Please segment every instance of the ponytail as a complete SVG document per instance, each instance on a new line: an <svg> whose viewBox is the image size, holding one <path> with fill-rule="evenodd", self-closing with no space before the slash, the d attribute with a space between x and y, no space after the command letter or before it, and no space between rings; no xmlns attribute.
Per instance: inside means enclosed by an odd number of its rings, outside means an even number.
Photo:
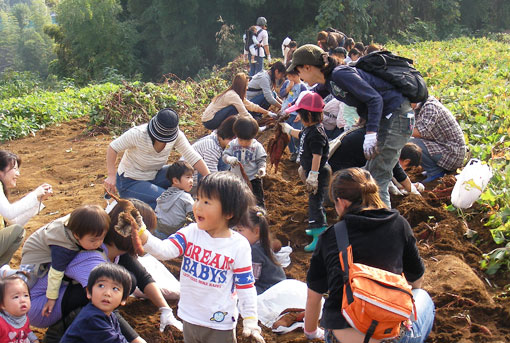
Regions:
<svg viewBox="0 0 510 343"><path fill-rule="evenodd" d="M258 206L254 206L249 209L248 214L248 221L242 225L252 230L257 226L259 227L259 240L265 254L275 265L279 265L274 256L271 246L271 237L269 229L269 225L266 216L265 210Z"/></svg>
<svg viewBox="0 0 510 343"><path fill-rule="evenodd" d="M334 68L338 66L339 64L338 60L335 60L337 59L333 57L328 55L327 57L327 61L320 69L326 78L332 72Z"/></svg>

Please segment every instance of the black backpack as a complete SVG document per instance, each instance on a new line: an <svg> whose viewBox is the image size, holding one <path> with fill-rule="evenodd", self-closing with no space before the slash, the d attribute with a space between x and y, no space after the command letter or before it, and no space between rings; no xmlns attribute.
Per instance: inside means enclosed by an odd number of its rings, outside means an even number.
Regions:
<svg viewBox="0 0 510 343"><path fill-rule="evenodd" d="M248 28L245 32L245 39L244 50L249 51L249 47L253 44L253 37L254 35L257 39L258 41L258 36L262 30L263 29L259 29L256 33L253 32L249 29ZM260 41L259 44L255 47L259 48L261 46ZM258 49L257 51L257 57L258 55Z"/></svg>
<svg viewBox="0 0 510 343"><path fill-rule="evenodd" d="M386 81L392 85L413 103L425 102L428 97L428 91L425 81L420 73L412 66L413 61L409 59L395 55L388 51L376 51L362 57L356 62L355 67L372 74Z"/></svg>

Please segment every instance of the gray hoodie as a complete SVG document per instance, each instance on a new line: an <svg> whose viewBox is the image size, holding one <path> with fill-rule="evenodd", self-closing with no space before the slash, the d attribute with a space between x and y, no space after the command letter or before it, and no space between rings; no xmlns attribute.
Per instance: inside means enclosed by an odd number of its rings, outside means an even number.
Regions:
<svg viewBox="0 0 510 343"><path fill-rule="evenodd" d="M158 197L155 211L158 219L158 225L157 229L159 232L169 236L174 233L179 229L183 227L186 222L186 216L190 213L192 213L192 208L194 201L191 195L183 190L171 186Z"/></svg>
<svg viewBox="0 0 510 343"><path fill-rule="evenodd" d="M268 72L264 70L254 75L248 84L248 90L246 96L247 99L250 100L256 96L260 94L264 94L265 100L271 105L277 105L278 103L274 96L272 88L271 78Z"/></svg>

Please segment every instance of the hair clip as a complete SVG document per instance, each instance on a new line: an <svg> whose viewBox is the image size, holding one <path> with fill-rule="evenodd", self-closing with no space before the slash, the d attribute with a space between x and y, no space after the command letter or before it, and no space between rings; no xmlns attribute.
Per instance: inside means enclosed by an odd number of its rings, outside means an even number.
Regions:
<svg viewBox="0 0 510 343"><path fill-rule="evenodd" d="M259 217L264 217L264 213L260 211L257 211L256 215Z"/></svg>

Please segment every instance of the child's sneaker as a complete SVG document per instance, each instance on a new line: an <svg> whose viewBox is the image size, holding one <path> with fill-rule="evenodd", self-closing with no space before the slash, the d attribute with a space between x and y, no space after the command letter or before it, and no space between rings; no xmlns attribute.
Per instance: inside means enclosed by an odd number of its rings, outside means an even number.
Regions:
<svg viewBox="0 0 510 343"><path fill-rule="evenodd" d="M11 269L9 265L10 264L6 264L1 267L0 268L0 279L2 279L10 276L16 273L16 270Z"/></svg>

